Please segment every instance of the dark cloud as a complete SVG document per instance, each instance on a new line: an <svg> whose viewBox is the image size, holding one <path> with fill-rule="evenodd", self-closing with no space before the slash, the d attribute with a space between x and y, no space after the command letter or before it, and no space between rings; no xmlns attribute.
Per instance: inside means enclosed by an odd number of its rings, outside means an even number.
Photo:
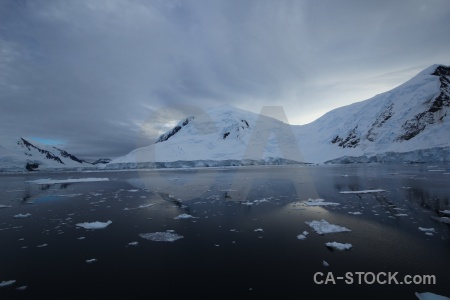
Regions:
<svg viewBox="0 0 450 300"><path fill-rule="evenodd" d="M124 154L142 142L141 126L148 127L155 112L163 107L187 104L203 108L214 104L227 103L257 112L265 105L282 105L292 123L305 123L333 108L367 98L400 84L422 69L434 63L450 64L450 3L446 1L377 1L372 3L357 1L163 1L125 0L79 1L34 0L30 1L0 1L0 137L33 136L66 141L65 148L83 157L116 156ZM172 124L176 114L159 114L151 132L159 133Z"/></svg>

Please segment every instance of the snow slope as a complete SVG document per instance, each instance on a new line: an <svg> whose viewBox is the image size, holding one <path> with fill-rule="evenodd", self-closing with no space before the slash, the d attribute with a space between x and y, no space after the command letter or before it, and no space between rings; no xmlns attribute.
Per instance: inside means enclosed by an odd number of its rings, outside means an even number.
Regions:
<svg viewBox="0 0 450 300"><path fill-rule="evenodd" d="M29 171L39 169L81 168L93 167L93 165L80 159L64 150L54 147L41 144L34 141L31 142L23 138L20 138L15 141L3 141L0 147L0 171Z"/></svg>
<svg viewBox="0 0 450 300"><path fill-rule="evenodd" d="M199 115L189 116L182 120L170 131L160 136L155 144L137 149L126 155L110 162L105 168L168 167L236 165L257 164L283 164L296 162L321 163L329 161L338 162L367 161L389 161L389 157L394 157L396 161L409 160L442 161L449 154L450 138L450 121L448 115L450 103L450 67L434 65L421 72L412 79L392 90L367 100L333 110L310 124L299 126L291 126L272 118L241 110L228 105L224 105L212 108Z"/></svg>

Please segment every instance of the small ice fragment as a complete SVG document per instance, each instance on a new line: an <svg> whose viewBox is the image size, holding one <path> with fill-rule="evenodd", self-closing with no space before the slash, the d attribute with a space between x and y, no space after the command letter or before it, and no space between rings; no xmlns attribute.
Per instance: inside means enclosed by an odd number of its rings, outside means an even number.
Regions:
<svg viewBox="0 0 450 300"><path fill-rule="evenodd" d="M14 215L14 218L26 218L32 215L29 213L26 214L20 214Z"/></svg>
<svg viewBox="0 0 450 300"><path fill-rule="evenodd" d="M174 218L175 219L183 219L196 218L193 216L188 214L182 213L184 214L181 214Z"/></svg>
<svg viewBox="0 0 450 300"><path fill-rule="evenodd" d="M435 232L435 229L433 228L426 228L420 227L418 228L420 231L427 232Z"/></svg>
<svg viewBox="0 0 450 300"><path fill-rule="evenodd" d="M263 232L263 229L261 228L257 228L259 229L255 229L254 232Z"/></svg>
<svg viewBox="0 0 450 300"><path fill-rule="evenodd" d="M313 199L309 198L308 200L304 202L306 205L311 206L333 206L340 205L339 203L331 202L326 202L322 199Z"/></svg>
<svg viewBox="0 0 450 300"><path fill-rule="evenodd" d="M328 267L329 265L324 259L322 263L324 265L322 266Z"/></svg>
<svg viewBox="0 0 450 300"><path fill-rule="evenodd" d="M356 215L360 215L363 213L359 212L348 212L349 214Z"/></svg>
<svg viewBox="0 0 450 300"><path fill-rule="evenodd" d="M418 293L416 292L415 294L418 299L421 300L450 300L450 298L436 294L429 292L422 293Z"/></svg>
<svg viewBox="0 0 450 300"><path fill-rule="evenodd" d="M132 189L128 190L128 192L137 192L140 190L136 189Z"/></svg>
<svg viewBox="0 0 450 300"><path fill-rule="evenodd" d="M400 217L404 217L409 215L402 213L398 213L400 214L395 214L394 216Z"/></svg>
<svg viewBox="0 0 450 300"><path fill-rule="evenodd" d="M445 214L450 215L450 210L442 210L438 212Z"/></svg>
<svg viewBox="0 0 450 300"><path fill-rule="evenodd" d="M106 222L98 222L100 221L80 223L76 224L76 226L81 227L87 229L103 229L105 228L113 222L109 220Z"/></svg>
<svg viewBox="0 0 450 300"><path fill-rule="evenodd" d="M138 246L139 243L136 241L128 243L129 246Z"/></svg>
<svg viewBox="0 0 450 300"><path fill-rule="evenodd" d="M0 282L0 287L4 287L9 286L15 283L17 281L15 280L7 280L9 281L4 281Z"/></svg>
<svg viewBox="0 0 450 300"><path fill-rule="evenodd" d="M157 232L151 233L139 234L140 237L146 239L153 241L164 242L173 242L179 239L183 238L183 236L170 231L165 231L167 232Z"/></svg>
<svg viewBox="0 0 450 300"><path fill-rule="evenodd" d="M216 247L219 247L221 245L215 244Z"/></svg>
<svg viewBox="0 0 450 300"><path fill-rule="evenodd" d="M10 205L0 205L0 208L9 208L13 206Z"/></svg>
<svg viewBox="0 0 450 300"><path fill-rule="evenodd" d="M39 247L39 248L48 246L49 245L45 243L41 245L36 246L38 247Z"/></svg>
<svg viewBox="0 0 450 300"><path fill-rule="evenodd" d="M309 233L307 231L303 231L303 233L299 235L297 235L297 239L302 240L306 239L306 237Z"/></svg>
<svg viewBox="0 0 450 300"><path fill-rule="evenodd" d="M27 286L19 286L21 287L17 287L16 290L21 291L23 291L27 289Z"/></svg>
<svg viewBox="0 0 450 300"><path fill-rule="evenodd" d="M83 236L84 237L79 237L76 239L81 240L85 239L85 237Z"/></svg>
<svg viewBox="0 0 450 300"><path fill-rule="evenodd" d="M351 230L345 227L340 226L331 224L326 221L327 220L322 219L321 221L316 221L316 220L309 222L304 222L308 225L313 229L319 234L335 233L340 232L344 232L351 231Z"/></svg>
<svg viewBox="0 0 450 300"><path fill-rule="evenodd" d="M332 248L339 250L348 250L352 248L352 245L348 243L343 244L345 243L331 242L329 242L325 244L327 247Z"/></svg>
<svg viewBox="0 0 450 300"><path fill-rule="evenodd" d="M86 263L92 263L97 261L97 259L93 258L92 259L88 259L87 258Z"/></svg>
<svg viewBox="0 0 450 300"><path fill-rule="evenodd" d="M433 233L431 232L425 232L425 235L432 236L433 236Z"/></svg>

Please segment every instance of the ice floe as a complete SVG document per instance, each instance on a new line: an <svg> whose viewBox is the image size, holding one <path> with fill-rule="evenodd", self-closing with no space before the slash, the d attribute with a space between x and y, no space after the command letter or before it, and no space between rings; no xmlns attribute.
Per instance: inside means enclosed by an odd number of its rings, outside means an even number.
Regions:
<svg viewBox="0 0 450 300"><path fill-rule="evenodd" d="M340 194L359 194L370 193L374 193L385 192L385 190L381 189L374 189L372 190L367 190L351 191L340 191Z"/></svg>
<svg viewBox="0 0 450 300"><path fill-rule="evenodd" d="M98 222L100 221L90 222L80 223L76 224L76 226L81 227L87 229L103 229L105 228L113 222L109 220L106 222Z"/></svg>
<svg viewBox="0 0 450 300"><path fill-rule="evenodd" d="M297 239L302 240L306 239L306 237L309 233L307 231L303 231L303 233L298 235L297 234Z"/></svg>
<svg viewBox="0 0 450 300"><path fill-rule="evenodd" d="M431 217L434 219L441 222L445 223L450 224L450 218L448 217Z"/></svg>
<svg viewBox="0 0 450 300"><path fill-rule="evenodd" d="M46 247L49 245L45 243L37 246L39 248Z"/></svg>
<svg viewBox="0 0 450 300"><path fill-rule="evenodd" d="M9 208L13 206L10 205L0 205L0 208Z"/></svg>
<svg viewBox="0 0 450 300"><path fill-rule="evenodd" d="M360 215L363 213L359 212L348 212L349 214L354 215Z"/></svg>
<svg viewBox="0 0 450 300"><path fill-rule="evenodd" d="M168 230L165 232L159 232L149 233L139 234L140 237L148 240L162 242L173 242L179 239L183 238L184 237L173 232L173 230Z"/></svg>
<svg viewBox="0 0 450 300"><path fill-rule="evenodd" d="M128 243L129 246L138 246L139 243L136 241Z"/></svg>
<svg viewBox="0 0 450 300"><path fill-rule="evenodd" d="M31 181L27 181L27 182L37 184L43 185L46 184L52 184L71 183L88 182L105 181L109 181L109 178L79 178L77 179L64 179L60 180L56 179L40 179Z"/></svg>
<svg viewBox="0 0 450 300"><path fill-rule="evenodd" d="M450 210L442 210L438 212L441 212L439 213L450 215ZM0 207L1 209L1 205Z"/></svg>
<svg viewBox="0 0 450 300"><path fill-rule="evenodd" d="M15 280L7 280L9 281L4 281L0 282L0 287L4 287L12 285L17 281Z"/></svg>
<svg viewBox="0 0 450 300"><path fill-rule="evenodd" d="M16 288L16 290L21 291L22 291L26 290L28 286L24 285L26 286L21 286Z"/></svg>
<svg viewBox="0 0 450 300"><path fill-rule="evenodd" d="M418 293L416 292L415 294L418 299L421 300L450 300L450 298L436 294L430 292Z"/></svg>
<svg viewBox="0 0 450 300"><path fill-rule="evenodd" d="M146 204L140 205L138 207L134 208L126 208L122 209L127 211L128 210L140 209L145 208L146 208L150 207L154 205L154 203L150 204Z"/></svg>
<svg viewBox="0 0 450 300"><path fill-rule="evenodd" d="M26 214L20 214L14 215L14 218L26 218L32 215L29 213Z"/></svg>
<svg viewBox="0 0 450 300"><path fill-rule="evenodd" d="M86 263L92 263L97 261L97 259L93 258L92 259L88 259L87 258Z"/></svg>
<svg viewBox="0 0 450 300"><path fill-rule="evenodd" d="M322 266L328 267L329 266L329 262L328 264L324 259L322 263L324 265Z"/></svg>
<svg viewBox="0 0 450 300"><path fill-rule="evenodd" d="M326 221L327 220L322 219L321 221L314 220L310 222L306 221L305 223L311 227L316 233L321 234L335 233L342 232L346 232L351 231L351 230L345 227L340 226L331 224Z"/></svg>
<svg viewBox="0 0 450 300"><path fill-rule="evenodd" d="M400 213L393 215L399 217L404 217L408 216L408 214Z"/></svg>
<svg viewBox="0 0 450 300"><path fill-rule="evenodd" d="M261 228L258 228L253 231L255 232L261 232L265 231Z"/></svg>
<svg viewBox="0 0 450 300"><path fill-rule="evenodd" d="M352 244L347 243L329 242L325 244L327 247L332 248L339 250L348 250L352 248L353 247Z"/></svg>
<svg viewBox="0 0 450 300"><path fill-rule="evenodd" d="M181 214L174 218L175 219L182 219L197 218L193 216L188 214L182 213L184 214Z"/></svg>
<svg viewBox="0 0 450 300"><path fill-rule="evenodd" d="M435 229L433 228L428 228L418 227L419 230L423 232L435 232Z"/></svg>
<svg viewBox="0 0 450 300"><path fill-rule="evenodd" d="M331 202L327 202L323 200L325 199L311 199L311 198L304 202L304 203L309 206L333 206L340 205L339 203Z"/></svg>

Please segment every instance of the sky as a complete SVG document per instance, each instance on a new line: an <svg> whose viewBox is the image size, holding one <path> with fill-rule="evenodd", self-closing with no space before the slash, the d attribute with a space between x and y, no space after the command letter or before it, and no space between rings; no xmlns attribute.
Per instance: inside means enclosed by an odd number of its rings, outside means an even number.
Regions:
<svg viewBox="0 0 450 300"><path fill-rule="evenodd" d="M282 106L291 124L306 124L335 108L367 99L397 86L432 64L450 64L450 0L353 1L213 0L66 0L0 0L0 141L28 137L50 144L56 144L81 158L116 157L127 153L142 143L142 131L158 135L169 129L188 111L198 111L224 103L257 113L266 105Z"/></svg>

